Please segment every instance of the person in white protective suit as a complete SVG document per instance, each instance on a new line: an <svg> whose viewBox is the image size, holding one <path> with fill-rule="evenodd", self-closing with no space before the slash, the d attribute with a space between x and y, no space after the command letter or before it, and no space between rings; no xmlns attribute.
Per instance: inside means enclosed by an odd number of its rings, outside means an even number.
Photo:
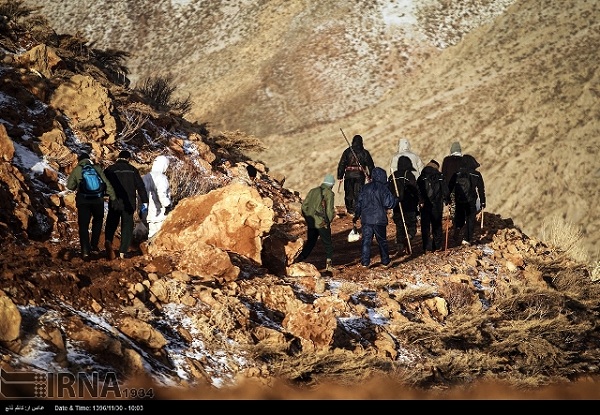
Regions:
<svg viewBox="0 0 600 415"><path fill-rule="evenodd" d="M148 238L152 238L160 229L166 217L166 210L171 204L170 183L165 173L169 165L169 160L166 156L160 155L154 161L150 172L142 177L149 197L148 211L146 218L146 222L148 226Z"/></svg>

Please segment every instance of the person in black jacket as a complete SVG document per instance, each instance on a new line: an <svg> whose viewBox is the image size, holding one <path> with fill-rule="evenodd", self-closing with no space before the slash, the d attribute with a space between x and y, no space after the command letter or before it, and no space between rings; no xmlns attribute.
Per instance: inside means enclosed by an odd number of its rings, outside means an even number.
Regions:
<svg viewBox="0 0 600 415"><path fill-rule="evenodd" d="M126 150L122 150L119 154L115 163L105 169L104 173L112 185L118 198L123 203L117 203L109 205L105 228L105 245L107 252L107 257L111 260L115 258L115 253L113 249L112 242L116 231L120 222L121 228L121 232L119 254L120 258L124 258L128 252L133 237L134 221L134 213L137 208L137 198L138 196L142 204L140 213L147 212L149 198L143 181L138 169L130 164L131 153Z"/></svg>
<svg viewBox="0 0 600 415"><path fill-rule="evenodd" d="M407 234L411 241L417 233L417 216L419 200L419 193L416 178L414 174L416 170L410 158L406 156L400 156L397 161L397 169L388 179L388 186L390 190L399 200L399 204L394 206L392 218L396 227L396 241L398 249L397 255L401 255L405 253L413 253L408 251L408 243Z"/></svg>
<svg viewBox="0 0 600 415"><path fill-rule="evenodd" d="M479 199L480 203L479 209L483 209L486 205L486 198L484 182L482 175L477 169L480 165L473 156L465 154L462 158L463 162L459 170L450 178L449 191L454 194L456 209L453 225L454 229L454 240L459 241L462 227L466 224L467 228L466 234L461 243L464 245L470 245L473 241L476 217L478 212L477 200ZM461 192L459 188L459 174L465 174L469 179L469 192ZM462 193L467 193L465 196L461 196Z"/></svg>
<svg viewBox="0 0 600 415"><path fill-rule="evenodd" d="M352 145L344 150L338 164L337 173L337 178L340 183L344 179L344 190L345 194L344 199L346 210L348 214L354 214L358 195L366 181L370 180L370 176L375 166L373 160L369 151L364 148L362 135L355 135L352 140Z"/></svg>
<svg viewBox="0 0 600 415"><path fill-rule="evenodd" d="M431 160L423 169L417 181L418 186L421 199L420 203L422 244L424 253L428 251L432 252L443 248L443 233L442 226L444 205L449 203L449 191L443 175L439 170L439 163L435 160Z"/></svg>
<svg viewBox="0 0 600 415"><path fill-rule="evenodd" d="M372 181L364 185L359 193L353 220L355 224L360 218L362 231L361 260L362 267L368 267L370 263L371 246L374 235L378 245L381 258L381 264L386 267L391 263L387 238L388 210L398 204L398 200L389 189L386 180L386 172L381 168L375 167L372 172Z"/></svg>

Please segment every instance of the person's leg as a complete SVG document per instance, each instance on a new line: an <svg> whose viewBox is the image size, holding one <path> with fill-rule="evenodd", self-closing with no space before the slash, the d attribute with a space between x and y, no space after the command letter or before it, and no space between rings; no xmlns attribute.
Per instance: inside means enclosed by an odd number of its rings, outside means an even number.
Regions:
<svg viewBox="0 0 600 415"><path fill-rule="evenodd" d="M95 200L90 204L90 208L92 217L91 247L91 249L98 252L98 245L100 238L101 233L104 219L104 200L101 198Z"/></svg>
<svg viewBox="0 0 600 415"><path fill-rule="evenodd" d="M332 259L333 257L333 249L331 229L332 228L328 227L326 228L320 228L318 231L325 248L326 258L328 259Z"/></svg>
<svg viewBox="0 0 600 415"><path fill-rule="evenodd" d="M371 246L374 233L373 225L362 224L362 234L361 257L361 264L365 266L369 266L370 262Z"/></svg>
<svg viewBox="0 0 600 415"><path fill-rule="evenodd" d="M455 209L454 224L453 222L454 229L454 233L453 237L456 242L460 243L460 232L465 223L467 206L465 204L457 203Z"/></svg>
<svg viewBox="0 0 600 415"><path fill-rule="evenodd" d="M88 255L91 251L89 230L89 226L91 219L92 215L92 211L90 205L86 201L82 199L77 201L78 221L78 231L80 242L80 246L81 252L84 257Z"/></svg>
<svg viewBox="0 0 600 415"><path fill-rule="evenodd" d="M307 228L307 239L304 244L302 250L297 259L297 261L302 261L306 259L312 251L315 246L319 236L319 230L314 228Z"/></svg>
<svg viewBox="0 0 600 415"><path fill-rule="evenodd" d="M346 208L348 214L354 214L354 202L355 198L354 191L354 183L355 179L346 177L344 179L344 200Z"/></svg>
<svg viewBox="0 0 600 415"><path fill-rule="evenodd" d="M425 208L421 210L421 226L422 242L423 252L431 251L433 250L432 243L430 236L430 232L432 222L431 221L431 213L429 208Z"/></svg>
<svg viewBox="0 0 600 415"><path fill-rule="evenodd" d="M105 240L107 244L109 243L112 245L113 240L120 221L120 212L112 209L109 207L106 219L105 230Z"/></svg>
<svg viewBox="0 0 600 415"><path fill-rule="evenodd" d="M442 214L437 215L431 215L432 239L433 242L432 247L432 251L441 250L444 246L443 242L444 240L442 226Z"/></svg>
<svg viewBox="0 0 600 415"><path fill-rule="evenodd" d="M119 250L121 254L127 254L129 250L133 236L133 228L134 226L133 213L122 211L120 216L121 218L121 233L120 250Z"/></svg>
<svg viewBox="0 0 600 415"><path fill-rule="evenodd" d="M381 259L381 263L384 265L388 265L390 262L389 252L389 248L387 238L386 225L374 225L374 234L377 241L379 247L379 251Z"/></svg>
<svg viewBox="0 0 600 415"><path fill-rule="evenodd" d="M476 208L474 202L473 204L467 205L466 218L467 230L465 239L468 243L472 243L473 239L475 225L476 217Z"/></svg>

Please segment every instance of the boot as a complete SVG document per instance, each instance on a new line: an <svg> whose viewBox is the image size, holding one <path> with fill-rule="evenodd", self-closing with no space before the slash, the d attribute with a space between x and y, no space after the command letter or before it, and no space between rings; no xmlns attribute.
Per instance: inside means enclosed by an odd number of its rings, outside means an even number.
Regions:
<svg viewBox="0 0 600 415"><path fill-rule="evenodd" d="M105 244L106 253L108 260L114 260L116 257L114 250L110 241L106 241Z"/></svg>
<svg viewBox="0 0 600 415"><path fill-rule="evenodd" d="M326 269L324 269L328 272L333 272L332 259L329 259L329 257L326 261Z"/></svg>

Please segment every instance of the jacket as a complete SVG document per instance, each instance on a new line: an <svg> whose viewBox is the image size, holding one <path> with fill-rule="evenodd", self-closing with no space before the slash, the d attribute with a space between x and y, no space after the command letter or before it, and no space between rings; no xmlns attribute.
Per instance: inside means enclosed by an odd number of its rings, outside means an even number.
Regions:
<svg viewBox="0 0 600 415"><path fill-rule="evenodd" d="M388 217L387 210L392 209L397 205L398 200L389 189L386 179L386 173L382 168L377 167L373 169L372 177L372 181L364 185L359 193L355 211L355 218L360 218L362 224L377 225L387 225L388 221Z"/></svg>
<svg viewBox="0 0 600 415"><path fill-rule="evenodd" d="M369 151L364 148L362 137L356 134L353 138L351 147L345 149L339 161L337 171L337 179L341 180L345 177L356 178L365 177L370 178L372 172L374 168L374 162Z"/></svg>
<svg viewBox="0 0 600 415"><path fill-rule="evenodd" d="M307 223L307 227L316 229L328 227L333 220L335 216L334 198L335 196L330 185L322 184L318 187L314 188L309 191L302 205L302 213ZM321 209L321 214L316 213L316 207L320 205L322 200L324 201L325 209Z"/></svg>
<svg viewBox="0 0 600 415"><path fill-rule="evenodd" d="M79 190L80 185L83 179L82 170L84 165L92 164L94 168L99 174L101 178L106 185L106 193L111 201L114 201L118 198L115 191L109 180L102 170L100 166L94 165L89 159L85 159L78 162L77 166L72 171L67 180L67 188L72 191ZM78 191L76 197L81 197Z"/></svg>
<svg viewBox="0 0 600 415"><path fill-rule="evenodd" d="M477 196L471 203L474 207L476 203L476 199L479 198L481 207L483 209L486 205L486 198L484 181L481 173L476 170L480 165L472 155L464 155L462 158L462 164L458 171L466 171L470 176L472 185L474 185L476 190ZM448 186L450 193L454 192L456 185L456 180L457 176L455 172L450 180L449 186Z"/></svg>
<svg viewBox="0 0 600 415"><path fill-rule="evenodd" d="M131 165L127 160L119 158L115 163L104 170L106 176L112 185L118 198L123 201L125 212L134 213L137 207L137 196L142 203L148 203L148 195L138 169Z"/></svg>
<svg viewBox="0 0 600 415"><path fill-rule="evenodd" d="M393 172L397 170L398 157L405 156L409 158L415 170L415 177L418 177L424 167L424 164L418 155L413 152L410 145L409 141L405 138L400 138L398 144L398 152L392 156L390 163L390 172Z"/></svg>
<svg viewBox="0 0 600 415"><path fill-rule="evenodd" d="M441 171L444 177L447 187L449 184L450 180L454 174L458 171L462 163L462 153L452 153L444 158L442 162L442 166Z"/></svg>
<svg viewBox="0 0 600 415"><path fill-rule="evenodd" d="M149 203L148 208L147 221L151 222L166 214L166 208L172 205L169 180L165 173L169 165L169 159L165 156L157 156L154 161L150 172L143 176L143 181L149 197Z"/></svg>

